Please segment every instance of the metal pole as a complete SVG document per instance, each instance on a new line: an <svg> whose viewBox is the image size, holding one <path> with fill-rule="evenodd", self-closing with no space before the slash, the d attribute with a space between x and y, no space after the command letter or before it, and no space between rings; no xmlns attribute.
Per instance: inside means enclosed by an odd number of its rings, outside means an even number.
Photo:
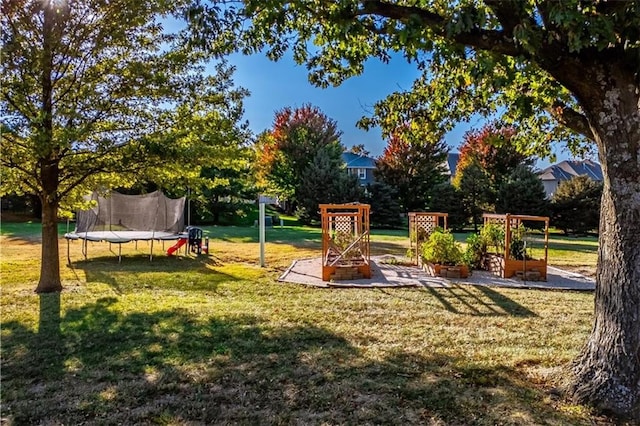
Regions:
<svg viewBox="0 0 640 426"><path fill-rule="evenodd" d="M259 229L260 251L260 267L265 267L265 203L261 202L259 204Z"/></svg>
<svg viewBox="0 0 640 426"><path fill-rule="evenodd" d="M190 209L191 204L190 189L190 187L188 187L187 202L188 217L187 226L190 226L191 212L191 207Z"/></svg>

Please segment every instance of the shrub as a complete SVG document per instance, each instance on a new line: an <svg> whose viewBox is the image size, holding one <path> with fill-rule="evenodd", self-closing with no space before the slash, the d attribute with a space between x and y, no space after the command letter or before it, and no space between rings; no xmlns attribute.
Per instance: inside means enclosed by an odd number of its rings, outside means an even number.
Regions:
<svg viewBox="0 0 640 426"><path fill-rule="evenodd" d="M504 244L505 239L504 226L500 224L492 223L488 223L482 227L480 233L480 237L485 243L487 247L491 247L494 253L503 254L505 249Z"/></svg>
<svg viewBox="0 0 640 426"><path fill-rule="evenodd" d="M477 234L471 234L466 240L467 246L465 251L463 255L463 262L471 268L474 269L482 269L483 263L483 259L486 253L487 249L487 241Z"/></svg>
<svg viewBox="0 0 640 426"><path fill-rule="evenodd" d="M438 228L431 234L426 242L422 246L422 258L424 262L428 262L436 264L453 265L459 264L462 261L463 257L462 251L459 243L455 241L454 236L449 231L445 231L440 228Z"/></svg>

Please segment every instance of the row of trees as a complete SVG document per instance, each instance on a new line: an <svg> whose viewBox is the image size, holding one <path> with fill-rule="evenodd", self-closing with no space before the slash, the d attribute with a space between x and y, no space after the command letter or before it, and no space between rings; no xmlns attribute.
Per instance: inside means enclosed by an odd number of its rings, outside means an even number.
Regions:
<svg viewBox="0 0 640 426"><path fill-rule="evenodd" d="M599 213L598 183L583 179L562 185L552 201L547 200L543 185L532 169L534 157L520 154L512 140L515 130L511 127L499 127L493 123L479 130L467 132L462 143L455 178L449 184L445 166L449 149L436 133L426 140L413 140L409 125L392 135L381 157L376 160L375 182L362 189L356 176L347 174L341 156L345 148L340 142L340 135L335 122L310 104L297 109L286 108L276 113L273 127L259 136L256 145L256 171L258 187L281 198L289 214L296 214L303 223L318 221L317 206L322 203L365 202L372 205L371 221L374 225L392 227L402 225L401 214L413 211L441 211L449 213L449 222L454 229L461 229L471 222L477 230L483 212L511 213L537 215L553 215L552 224L566 231L587 232L597 228ZM363 146L354 146L352 152L364 155Z"/></svg>

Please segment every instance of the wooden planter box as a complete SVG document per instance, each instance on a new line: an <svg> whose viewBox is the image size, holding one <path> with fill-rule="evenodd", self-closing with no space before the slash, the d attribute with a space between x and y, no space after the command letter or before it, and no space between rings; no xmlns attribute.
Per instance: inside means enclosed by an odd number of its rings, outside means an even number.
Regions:
<svg viewBox="0 0 640 426"><path fill-rule="evenodd" d="M436 276L446 278L467 278L469 275L469 269L466 265L462 265L450 266L425 262L423 265L424 270L432 276Z"/></svg>
<svg viewBox="0 0 640 426"><path fill-rule="evenodd" d="M534 259L522 260L508 259L506 262L503 256L495 254L488 254L484 259L484 264L486 269L494 274L503 278L510 278L515 276L530 281L546 281L547 273L547 265L545 260Z"/></svg>

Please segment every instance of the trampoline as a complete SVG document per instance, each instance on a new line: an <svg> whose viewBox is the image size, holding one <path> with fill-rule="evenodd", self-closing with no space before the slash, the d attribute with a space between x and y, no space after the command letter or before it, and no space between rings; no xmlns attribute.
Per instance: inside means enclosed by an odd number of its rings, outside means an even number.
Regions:
<svg viewBox="0 0 640 426"><path fill-rule="evenodd" d="M118 244L118 262L122 257L122 244L131 242L146 241L150 242L149 260L153 260L153 249L154 241L161 241L176 240L189 237L184 231L184 213L185 197L173 199L167 197L158 190L149 194L137 195L129 195L112 192L107 197L102 197L95 193L91 194L90 200L95 206L88 210L78 211L76 215L76 227L74 231L64 234L67 241L67 261L71 264L69 241L82 240L82 255L87 259L88 242L107 242L111 244Z"/></svg>

